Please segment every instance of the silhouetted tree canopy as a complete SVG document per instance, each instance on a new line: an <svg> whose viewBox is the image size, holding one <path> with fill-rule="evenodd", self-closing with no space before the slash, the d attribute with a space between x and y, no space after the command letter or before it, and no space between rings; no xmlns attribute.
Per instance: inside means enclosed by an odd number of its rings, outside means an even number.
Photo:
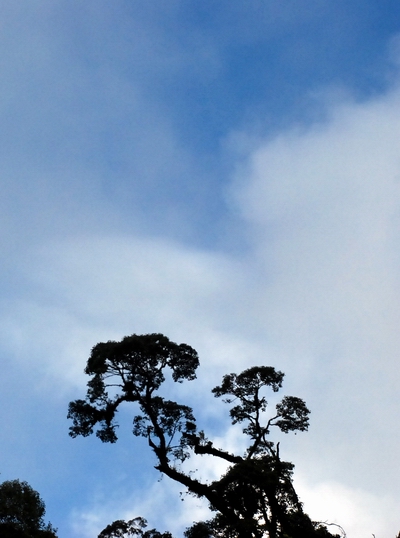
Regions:
<svg viewBox="0 0 400 538"><path fill-rule="evenodd" d="M147 526L147 522L144 518L138 517L128 521L118 520L107 526L98 536L98 538L122 538L136 536L140 538L172 538L171 534L167 532L165 533L161 533L154 529L145 530Z"/></svg>
<svg viewBox="0 0 400 538"><path fill-rule="evenodd" d="M208 521L195 523L185 533L187 538L219 537L224 538L278 538L333 537L324 525L314 522L305 514L292 483L293 464L280 459L279 446L269 439L273 429L286 433L308 430L310 411L302 399L292 396L284 396L271 412L265 396L265 388L277 393L281 388L284 374L270 366L252 367L239 374L232 373L224 376L221 384L212 390L214 395L230 405L230 416L233 424L241 424L248 441L244 454L233 454L218 447L202 431L198 431L192 409L185 405L166 399L161 392L166 373L170 371L175 382L194 381L199 363L197 352L186 344L177 345L161 334L131 335L119 342L100 343L93 348L85 370L90 377L86 399L70 402L68 416L73 422L69 432L72 437L95 434L104 442L117 442L116 416L120 403L131 402L136 410L133 420L133 435L145 437L157 460L156 469L185 486L190 493L207 500L215 516ZM196 478L189 472L184 472L179 464L194 454L207 455L224 460L229 467L221 479L208 483ZM128 522L116 521L100 534L100 538L138 534L144 535L143 520L139 519Z"/></svg>
<svg viewBox="0 0 400 538"><path fill-rule="evenodd" d="M18 480L4 481L0 486L0 538L56 538L56 531L50 523L44 524L45 505L37 492L26 482L22 482Z"/></svg>

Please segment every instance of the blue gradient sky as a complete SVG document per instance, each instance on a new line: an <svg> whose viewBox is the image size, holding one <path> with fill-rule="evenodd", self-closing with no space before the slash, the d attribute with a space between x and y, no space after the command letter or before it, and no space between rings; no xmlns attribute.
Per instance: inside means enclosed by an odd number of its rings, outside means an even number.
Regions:
<svg viewBox="0 0 400 538"><path fill-rule="evenodd" d="M223 406L204 394L220 381L220 375L256 364L271 364L287 373L286 391L305 398L312 410L310 433L281 439L287 457L296 463L296 480L306 508L314 518L342 523L350 538L368 535L395 536L400 528L397 510L400 500L397 448L400 434L398 392L400 257L400 84L400 8L397 1L179 1L17 1L0 5L0 243L1 247L0 340L0 465L1 479L26 479L45 499L48 517L59 529L60 538L92 538L112 519L144 515L151 525L177 534L203 511L192 498L179 501L179 489L158 477L146 444L131 437L129 412L122 416L121 441L112 447L93 439L68 438L67 403L85 394L84 364L94 343L134 333L162 332L199 350L202 366L196 386L180 388L179 396L199 409L200 422L231 447L240 446L240 437L226 425ZM212 464L204 463L207 477L218 471Z"/></svg>

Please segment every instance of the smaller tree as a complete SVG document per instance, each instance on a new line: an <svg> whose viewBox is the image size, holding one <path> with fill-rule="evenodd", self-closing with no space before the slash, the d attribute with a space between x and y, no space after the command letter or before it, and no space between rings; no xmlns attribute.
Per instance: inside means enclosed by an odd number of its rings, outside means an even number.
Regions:
<svg viewBox="0 0 400 538"><path fill-rule="evenodd" d="M38 492L33 489L27 482L16 480L2 482L4 483L0 484L0 534L1 538L57 538L56 531L58 530L52 527L51 523L45 524L44 520L45 510L45 505Z"/></svg>
<svg viewBox="0 0 400 538"><path fill-rule="evenodd" d="M172 536L169 532L161 533L154 529L145 530L147 526L147 520L141 517L137 517L128 521L120 520L116 520L105 528L98 536L98 538L123 538L136 536L139 538L172 538Z"/></svg>

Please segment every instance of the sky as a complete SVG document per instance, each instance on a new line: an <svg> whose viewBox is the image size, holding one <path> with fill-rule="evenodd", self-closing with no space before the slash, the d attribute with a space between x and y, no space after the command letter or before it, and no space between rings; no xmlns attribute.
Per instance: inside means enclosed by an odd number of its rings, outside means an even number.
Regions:
<svg viewBox="0 0 400 538"><path fill-rule="evenodd" d="M235 451L243 448L243 436L227 422L227 408L209 393L225 373L237 372L254 365L272 365L286 374L282 393L303 397L311 411L310 432L273 438L281 443L281 455L295 464L294 484L311 518L342 525L349 538L394 537L400 530L399 404L400 296L400 6L396 0L249 0L187 1L137 0L19 0L0 4L0 242L2 253L0 264L0 480L25 479L46 502L46 517L59 531L59 538L94 538L111 520L144 516L151 526L181 537L184 527L206 515L204 506L155 471L155 461L144 440L132 437L130 410L121 413L120 440L112 446L93 438L69 438L68 402L85 396L87 379L83 372L91 348L98 342L121 339L124 335L160 332L196 348L201 359L197 380L174 389L174 397L193 406L198 422L219 445ZM214 478L222 469L205 459L195 462L203 479Z"/></svg>

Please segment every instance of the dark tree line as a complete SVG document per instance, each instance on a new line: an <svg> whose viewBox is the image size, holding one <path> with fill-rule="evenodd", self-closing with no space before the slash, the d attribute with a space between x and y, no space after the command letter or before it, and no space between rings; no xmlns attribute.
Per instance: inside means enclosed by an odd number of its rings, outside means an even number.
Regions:
<svg viewBox="0 0 400 538"><path fill-rule="evenodd" d="M193 411L189 406L167 399L162 394L162 387L168 370L176 383L194 380L199 362L197 351L185 344L177 345L161 334L131 335L118 342L99 343L93 348L85 370L90 377L86 398L70 402L68 417L73 421L69 432L72 437L95 434L102 442L117 442L117 410L123 402L132 403L135 411L133 422L133 435L145 437L156 458L156 469L187 488L190 493L207 500L214 516L206 521L194 523L185 533L186 538L333 538L325 525L312 521L304 511L292 483L293 464L280 459L279 446L271 440L270 435L273 429L286 433L308 430L310 412L302 399L292 396L284 396L271 413L267 413L266 388L276 393L281 390L284 374L267 365L250 368L241 373L225 375L221 384L212 390L215 397L220 398L230 406L229 413L233 424L241 424L248 441L244 454L233 454L217 446L197 426ZM194 454L205 455L224 460L229 465L226 473L217 480L207 483L182 470L181 464ZM138 518L128 522L116 521L105 529L98 538L139 535L145 538L169 538L171 534L145 530L145 520Z"/></svg>

